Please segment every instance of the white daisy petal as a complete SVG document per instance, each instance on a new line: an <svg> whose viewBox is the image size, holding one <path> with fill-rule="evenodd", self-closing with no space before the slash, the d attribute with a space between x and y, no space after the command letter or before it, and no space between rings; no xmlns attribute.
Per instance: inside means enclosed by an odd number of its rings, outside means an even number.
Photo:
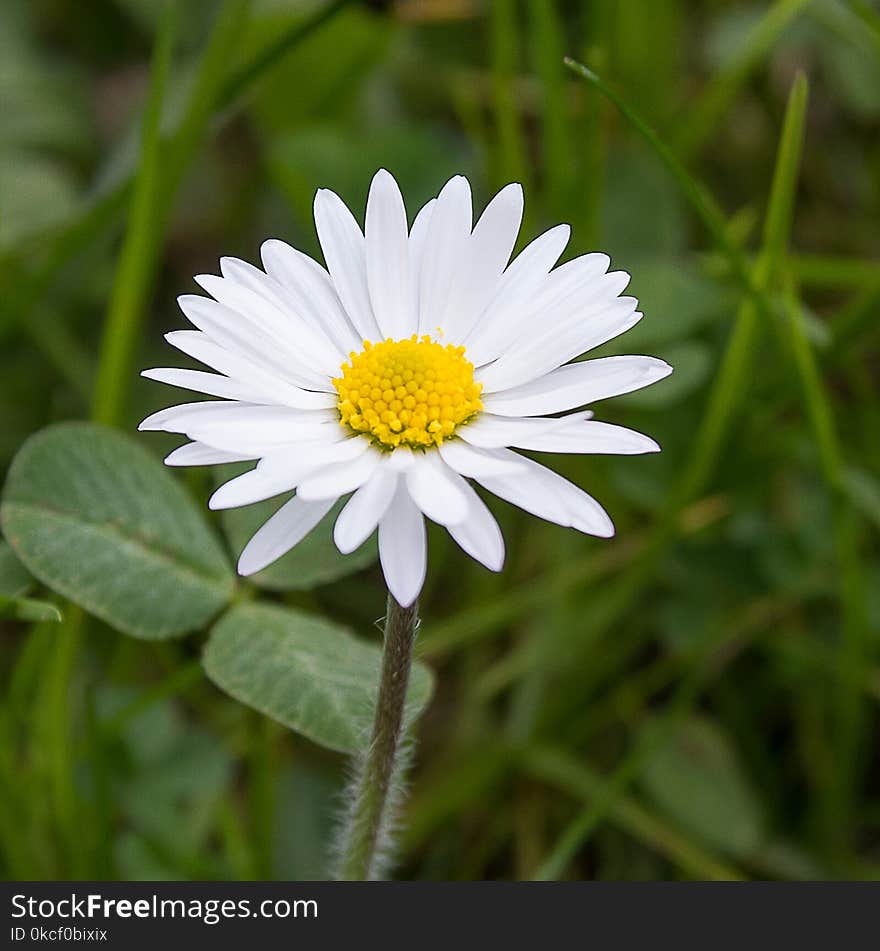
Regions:
<svg viewBox="0 0 880 951"><path fill-rule="evenodd" d="M273 426L277 428L323 425L335 421L335 415L329 410L303 411L280 405L266 405L228 400L214 400L181 404L163 409L147 417L139 425L139 430L163 430L169 432L186 432L186 427L210 425L214 423L247 426Z"/></svg>
<svg viewBox="0 0 880 951"><path fill-rule="evenodd" d="M255 430L250 430L245 426L227 427L219 423L216 427L193 427L185 434L191 438L222 450L259 457L263 457L283 449L319 442L333 442L338 441L340 434L337 426L304 426L293 429L284 428L279 432L277 426L268 425Z"/></svg>
<svg viewBox="0 0 880 951"><path fill-rule="evenodd" d="M331 464L310 474L300 482L297 491L298 495L305 500L316 500L333 497L334 499L360 488L373 474L381 462L382 454L368 444L366 450L354 460L344 465Z"/></svg>
<svg viewBox="0 0 880 951"><path fill-rule="evenodd" d="M532 460L517 455L510 450L495 450L500 457L506 458L512 455L523 461L528 471L515 477L489 477L476 480L491 492L532 514L552 522L600 537L611 537L614 533L614 526L607 514L595 499L560 475Z"/></svg>
<svg viewBox="0 0 880 951"><path fill-rule="evenodd" d="M563 411L646 387L668 376L673 368L663 360L646 356L612 356L563 366L530 383L486 395L483 399L485 410L493 414L507 416L532 416Z"/></svg>
<svg viewBox="0 0 880 951"><path fill-rule="evenodd" d="M636 298L622 297L601 305L600 311L590 313L578 312L564 317L558 325L546 320L540 336L536 334L529 340L522 339L496 362L477 371L476 378L482 383L486 394L507 389L535 379L628 330L641 319L642 313L635 311L638 304Z"/></svg>
<svg viewBox="0 0 880 951"><path fill-rule="evenodd" d="M317 332L289 308L245 285L229 279L212 275L196 275L195 281L217 301L247 320L262 331L283 354L285 360L293 359L300 363L296 370L314 382L320 383L336 372L344 355L323 332Z"/></svg>
<svg viewBox="0 0 880 951"><path fill-rule="evenodd" d="M334 542L341 553L347 554L359 548L375 530L387 511L396 491L399 475L386 465L380 465L363 485L355 491L340 513L334 528Z"/></svg>
<svg viewBox="0 0 880 951"><path fill-rule="evenodd" d="M446 339L453 343L459 343L467 338L498 288L502 274L509 261L521 225L523 210L523 193L520 184L510 184L501 190L489 203L477 223L467 244L466 253L460 263L460 272L451 288L444 315L440 321Z"/></svg>
<svg viewBox="0 0 880 951"><path fill-rule="evenodd" d="M309 374L299 373L298 364L279 360L276 350L257 332L249 333L247 328L239 326L234 329L219 322L211 324L219 316L216 312L209 315L204 312L201 331L179 330L166 334L165 338L171 345L202 363L232 378L256 386L262 391L273 394L277 400L295 406L319 398L314 395L320 391L325 406L328 393L333 390L329 377L316 386ZM204 298L193 297L189 299L217 308L221 306ZM233 323L235 318L233 312L228 312ZM188 305L189 315L196 311Z"/></svg>
<svg viewBox="0 0 880 951"><path fill-rule="evenodd" d="M482 413L479 417L460 430L461 438L473 446L485 449L491 449L512 446L523 446L524 441L548 435L561 428L569 426L574 422L586 419L587 413L579 413L559 418L511 418Z"/></svg>
<svg viewBox="0 0 880 951"><path fill-rule="evenodd" d="M222 464L249 461L256 457L221 451L197 442L192 442L183 445L172 451L164 460L165 464L171 466L198 466Z"/></svg>
<svg viewBox="0 0 880 951"><path fill-rule="evenodd" d="M199 371L176 368L155 368L142 371L140 376L180 388L237 401L256 402L266 401L266 394L256 388L221 375Z"/></svg>
<svg viewBox="0 0 880 951"><path fill-rule="evenodd" d="M333 317L344 312L333 290L329 276L316 262L286 245L294 259L300 263L300 281L307 280L305 273L311 278L305 291L298 285L286 284L249 263L233 257L221 257L220 262L221 275L228 282L224 285L214 275L199 275L195 280L210 293L217 292L219 301L229 296L228 284L237 285L257 294L271 306L269 311L260 313L259 318L264 328L274 328L278 335L298 352L304 347L315 348L330 361L329 366L337 365L349 348L341 346L331 331L334 327ZM356 346L360 343L349 324ZM229 307L235 307L234 301L229 300ZM320 310L315 311L320 302Z"/></svg>
<svg viewBox="0 0 880 951"><path fill-rule="evenodd" d="M411 227L409 237L409 257L411 273L416 283L421 272L422 264L429 227L437 199L431 198L418 212Z"/></svg>
<svg viewBox="0 0 880 951"><path fill-rule="evenodd" d="M195 279L214 299L185 294L178 303L196 329L169 333L168 342L212 371L163 367L144 371L144 377L217 398L167 408L144 419L139 428L185 434L191 441L166 457L172 467L254 460L256 466L219 487L208 502L212 509L233 508L295 491L247 544L238 565L242 574L257 572L292 548L330 511L335 501L351 493L332 531L340 552L355 551L378 526L380 560L391 596L406 607L418 597L426 574L426 517L444 526L464 551L495 572L503 566L505 545L497 522L467 478L538 517L602 537L613 535L613 524L597 501L568 480L511 448L542 452L632 454L659 450L653 439L629 429L593 420L585 405L649 385L672 372L662 360L638 355L569 363L634 325L641 317L636 299L622 296L630 276L610 271L607 254L587 254L556 267L570 236L567 224L548 230L510 261L522 219L523 197L520 185L505 186L489 203L474 226L470 183L455 176L419 211L409 229L404 201L394 178L382 168L370 184L363 230L337 194L320 189L315 196L315 223L327 268L282 241L268 240L260 247L264 270L234 257L220 258L221 276L201 275Z"/></svg>
<svg viewBox="0 0 880 951"><path fill-rule="evenodd" d="M254 453L261 456L281 447L305 441L335 442L345 435L337 424L335 414L328 411L303 412L280 406L264 406L226 401L192 403L170 408L151 415L140 424L139 429L183 433L193 439L215 448L239 454Z"/></svg>
<svg viewBox="0 0 880 951"><path fill-rule="evenodd" d="M420 510L432 520L443 525L451 525L459 523L466 518L468 511L468 500L460 488L452 470L433 452L416 457L414 464L405 473L405 483L411 497Z"/></svg>
<svg viewBox="0 0 880 951"><path fill-rule="evenodd" d="M336 500L330 499L314 502L307 502L295 496L283 505L256 533L243 550L238 563L238 573L245 576L256 573L285 554L307 535L331 509Z"/></svg>
<svg viewBox="0 0 880 951"><path fill-rule="evenodd" d="M216 490L209 501L209 509L227 509L255 503L294 489L315 473L331 465L346 467L366 451L367 446L363 440L348 439L334 443L322 443L304 444L291 451L277 452L262 458L256 468L230 480Z"/></svg>
<svg viewBox="0 0 880 951"><path fill-rule="evenodd" d="M314 327L322 327L327 335L334 340L343 354L360 349L363 341L346 314L327 271L309 256L280 240L270 238L261 245L261 258L266 271L282 286L284 293L290 297L291 306L295 309Z"/></svg>
<svg viewBox="0 0 880 951"><path fill-rule="evenodd" d="M404 473L415 464L417 458L414 452L407 446L401 446L395 450L387 459L387 464L391 470L399 474Z"/></svg>
<svg viewBox="0 0 880 951"><path fill-rule="evenodd" d="M252 405L254 404L243 404L226 401L204 401L200 402L193 402L167 407L148 416L138 424L138 431L163 431L174 432L178 431L165 426L174 426L178 419L188 419L197 415L207 417L219 410L223 414L228 406Z"/></svg>
<svg viewBox="0 0 880 951"><path fill-rule="evenodd" d="M408 607L414 602L422 588L426 573L426 532L423 517L404 485L399 484L387 511L379 523L378 539L380 560L386 582L391 593L401 606Z"/></svg>
<svg viewBox="0 0 880 951"><path fill-rule="evenodd" d="M509 444L528 450L563 453L596 454L638 454L660 452L660 446L650 437L624 427L596 421L578 421L572 425L568 425L544 432L536 432L525 435Z"/></svg>
<svg viewBox="0 0 880 951"><path fill-rule="evenodd" d="M469 444L461 439L446 440L439 448L440 455L449 467L462 476L474 478L484 475L514 475L520 468L519 464L511 460L502 460L497 458L490 453ZM503 441L500 445L506 445Z"/></svg>
<svg viewBox="0 0 880 951"><path fill-rule="evenodd" d="M570 260L553 270L534 301L536 311L552 311L569 301L576 300L580 306L590 306L599 298L607 299L618 296L628 285L630 278L626 272L608 272L610 258L606 254L593 252Z"/></svg>
<svg viewBox="0 0 880 951"><path fill-rule="evenodd" d="M415 287L410 270L407 215L402 196L396 182L389 172L381 168L373 178L368 197L365 220L366 269L372 309L383 338L402 339L417 331L417 317Z"/></svg>
<svg viewBox="0 0 880 951"><path fill-rule="evenodd" d="M456 176L445 185L438 196L428 224L419 283L419 333L436 334L443 329L441 325L452 286L459 276L461 261L467 247L472 227L472 203L469 183L461 176Z"/></svg>
<svg viewBox="0 0 880 951"><path fill-rule="evenodd" d="M315 224L327 267L338 295L348 316L361 338L376 341L382 338L372 310L368 287L364 236L352 214L339 196L327 189L319 189L316 195L314 205Z"/></svg>
<svg viewBox="0 0 880 951"><path fill-rule="evenodd" d="M594 253L581 256L558 267L549 274L529 300L520 304L520 319L513 324L508 320L506 341L500 349L500 360L480 373L487 393L501 387L495 385L495 376L504 369L510 375L511 365L517 366L535 346L551 349L569 345L569 336L586 333L585 344L594 336L597 340L546 368L550 369L604 341L597 336L601 326L593 327L593 319L607 310L629 282L629 275L624 272L606 273L610 260L606 254Z"/></svg>
<svg viewBox="0 0 880 951"><path fill-rule="evenodd" d="M277 308L283 308L286 304L282 290L275 280L257 267L243 260L230 256L225 256L220 258L219 264L222 278L230 282L247 288L258 294ZM197 284L201 282L197 277Z"/></svg>
<svg viewBox="0 0 880 951"><path fill-rule="evenodd" d="M303 254L302 259L308 261L324 275L330 287L330 297L321 300L322 308L316 316L315 304L307 294L316 292L314 280L305 294L297 287L287 286L271 275L248 263L235 258L227 257L220 258L220 267L223 278L260 296L270 305L269 311L261 314L261 326L298 353L303 350L316 352L318 359L325 360L328 374L338 366L348 349L337 338L332 318L336 312L344 313L327 274L322 268ZM197 276L196 281L213 295L212 287L228 298L229 294L213 275ZM312 278L316 276L312 269L308 269ZM358 346L357 337L353 336Z"/></svg>
<svg viewBox="0 0 880 951"><path fill-rule="evenodd" d="M208 507L212 510L223 510L252 504L269 499L295 488L301 474L295 470L268 469L259 466L254 469L240 475L226 482L215 491L208 501Z"/></svg>
<svg viewBox="0 0 880 951"><path fill-rule="evenodd" d="M546 279L548 274L564 250L570 236L570 226L560 224L541 235L524 248L503 273L496 294L465 341L469 358L478 367L497 358L518 337L524 323L532 311L534 298Z"/></svg>
<svg viewBox="0 0 880 951"><path fill-rule="evenodd" d="M549 491L533 471L525 471L513 476L476 476L476 481L494 494L508 502L540 518L565 526L570 525L570 517L567 507L556 494ZM507 450L497 450L501 458L506 458Z"/></svg>
<svg viewBox="0 0 880 951"><path fill-rule="evenodd" d="M468 554L489 569L496 572L502 569L505 556L505 546L501 531L496 520L483 501L465 479L459 477L456 481L468 501L468 515L461 523L447 526L447 530L460 547Z"/></svg>

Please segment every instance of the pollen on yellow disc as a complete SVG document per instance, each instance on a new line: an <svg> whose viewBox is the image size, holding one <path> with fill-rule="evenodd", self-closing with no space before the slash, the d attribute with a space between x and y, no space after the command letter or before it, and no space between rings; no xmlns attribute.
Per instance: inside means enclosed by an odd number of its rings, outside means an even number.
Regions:
<svg viewBox="0 0 880 951"><path fill-rule="evenodd" d="M362 353L350 353L350 361L342 366L342 376L333 380L338 394L338 408L342 424L354 431L368 436L381 448L388 450L403 446L425 448L439 445L483 408L480 398L482 384L474 382L474 367L465 356L465 347L439 344L428 336L415 336L398 342L390 339L374 344L365 340Z"/></svg>

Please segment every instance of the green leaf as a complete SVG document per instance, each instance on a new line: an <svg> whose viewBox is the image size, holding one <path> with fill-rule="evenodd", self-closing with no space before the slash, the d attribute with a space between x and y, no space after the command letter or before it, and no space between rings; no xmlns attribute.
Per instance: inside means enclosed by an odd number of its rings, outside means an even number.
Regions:
<svg viewBox="0 0 880 951"><path fill-rule="evenodd" d="M735 752L719 727L705 718L693 717L679 726L670 740L650 755L644 766L641 778L647 792L667 815L707 844L734 856L743 857L761 847L764 831L758 797L743 772Z"/></svg>
<svg viewBox="0 0 880 951"><path fill-rule="evenodd" d="M164 639L202 626L228 602L234 587L233 577L220 545L185 492L157 460L130 438L90 423L60 423L35 434L22 447L11 466L0 511L6 537L21 560L39 580L123 632L146 639Z"/></svg>
<svg viewBox="0 0 880 951"><path fill-rule="evenodd" d="M367 739L379 681L381 656L379 647L352 637L345 629L328 620L297 611L258 604L244 604L233 607L214 625L202 660L209 677L225 692L326 748L351 753L362 749ZM407 705L407 718L411 724L427 704L432 690L432 677L427 667L417 663L413 668Z"/></svg>
<svg viewBox="0 0 880 951"><path fill-rule="evenodd" d="M5 540L0 540L0 596L17 597L26 593L33 585L33 578L24 566L18 559L9 544Z"/></svg>
<svg viewBox="0 0 880 951"><path fill-rule="evenodd" d="M61 613L54 604L41 600L0 595L0 618L25 622L41 622L46 621L59 622L63 619Z"/></svg>
<svg viewBox="0 0 880 951"><path fill-rule="evenodd" d="M369 566L378 558L377 538L372 538L356 551L346 556L339 552L332 538L333 526L344 502L338 502L312 532L289 552L262 571L252 576L248 580L269 590L307 590L338 579ZM255 533L281 505L276 499L235 509L223 510L221 520L234 552L239 553ZM223 466L216 469L218 485L246 470L248 466Z"/></svg>

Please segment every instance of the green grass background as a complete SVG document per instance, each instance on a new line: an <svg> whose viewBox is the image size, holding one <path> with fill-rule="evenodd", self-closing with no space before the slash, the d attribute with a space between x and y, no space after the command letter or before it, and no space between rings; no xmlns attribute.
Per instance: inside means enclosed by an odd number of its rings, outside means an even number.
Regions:
<svg viewBox="0 0 880 951"><path fill-rule="evenodd" d="M461 555L440 530L433 530L419 654L437 673L437 693L422 722L400 847L400 878L811 879L880 877L880 552L880 6L867 0L580 0L400 0L396 3L276 0L92 0L5 0L0 6L0 459L3 470L27 435L57 419L90 418L131 431L143 415L172 401L173 392L137 378L139 368L175 362L160 333L184 326L174 300L225 253L256 261L261 240L275 235L317 255L310 205L317 186L333 187L360 213L374 169L386 165L400 180L412 214L454 172L470 176L479 205L510 179L527 188L523 242L559 220L574 226L568 256L599 248L630 274L646 319L605 352L654 353L676 366L675 376L647 391L597 406L599 417L652 433L665 448L659 457L558 457L553 464L604 502L619 528L614 541L591 539L494 504L509 544L506 570L495 577ZM136 642L67 607L63 624L1 622L0 843L6 878L323 878L345 762L229 699L203 677L199 636L166 643ZM312 591L275 596L371 635L384 598L376 567ZM208 472L181 475L201 503L211 491ZM141 436L157 454L174 443Z"/></svg>

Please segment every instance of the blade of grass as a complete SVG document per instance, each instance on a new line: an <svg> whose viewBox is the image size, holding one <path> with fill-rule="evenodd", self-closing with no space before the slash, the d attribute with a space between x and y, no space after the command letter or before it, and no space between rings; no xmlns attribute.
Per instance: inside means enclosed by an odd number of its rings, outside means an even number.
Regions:
<svg viewBox="0 0 880 951"><path fill-rule="evenodd" d="M676 511L691 498L705 488L720 454L721 446L733 414L745 395L751 365L754 342L758 332L758 314L754 300L745 300L742 305L713 389L703 423L698 431L694 448L678 487L672 498L672 512ZM805 129L808 89L806 77L800 73L794 81L788 101L777 153L773 179L763 228L762 245L754 270L754 280L761 293L767 293L783 262L792 226L793 212Z"/></svg>
<svg viewBox="0 0 880 951"><path fill-rule="evenodd" d="M860 48L869 55L880 51L880 14L869 5L851 0L826 0L812 4L808 13L825 35L834 34L852 46Z"/></svg>
<svg viewBox="0 0 880 951"><path fill-rule="evenodd" d="M841 450L834 424L830 402L826 395L819 370L808 338L805 333L801 309L798 304L793 288L789 287L785 295L785 309L794 359L801 384L805 406L818 451L822 474L829 488L837 494L843 488L843 467Z"/></svg>
<svg viewBox="0 0 880 951"><path fill-rule="evenodd" d="M844 487L847 494L854 507L880 531L880 482L863 470L848 467L843 474Z"/></svg>
<svg viewBox="0 0 880 951"><path fill-rule="evenodd" d="M631 725L647 711L652 698L659 697L687 675L687 671L701 655L700 649L692 649L679 654L664 653L648 667L635 672L609 689L566 734L568 742L581 746L619 723ZM815 581L792 592L768 595L745 607L740 615L732 619L715 642L715 651L703 660L707 673L716 679L731 662L765 633L770 633L780 624L789 622L797 612L810 607L817 597L824 596L817 592L819 585Z"/></svg>
<svg viewBox="0 0 880 951"><path fill-rule="evenodd" d="M216 108L228 104L280 60L285 53L345 5L338 2L319 12L246 64L228 81L218 102L217 91L236 43L248 4L239 0L227 0L220 11L190 97L190 104L179 128L155 148L155 111L146 122L141 164L138 170L138 212L133 214L120 271L135 270L137 286L124 287L119 276L111 310L116 315L115 343L107 345L107 357L96 411L106 422L122 419L122 403L112 399L119 387L126 389L132 349L137 336L131 332L148 285L152 265L135 263L137 246L159 241L161 215L157 221L148 220L145 195L161 195L156 205L165 212ZM47 750L52 798L63 856L74 875L85 860L85 850L80 848L71 728L71 689L85 618L80 609L68 606L45 680L45 694L33 723L40 736L35 747ZM110 228L134 191L129 177L124 178L85 207L83 215L57 232L49 254L40 267L15 285L20 288L15 299L24 306L3 307L8 323L25 321L57 275L83 245ZM169 161L159 189L154 169L145 171L144 165L157 165L156 152ZM145 231L135 231L138 217L149 225ZM168 71L154 69L153 82L158 83L157 75ZM149 163L142 160L149 140Z"/></svg>
<svg viewBox="0 0 880 951"><path fill-rule="evenodd" d="M219 98L222 107L231 103L247 92L260 79L276 65L293 48L332 19L345 8L353 4L353 0L332 0L303 20L292 24L270 43L256 54L229 77L222 87Z"/></svg>
<svg viewBox="0 0 880 951"><path fill-rule="evenodd" d="M251 7L251 0L224 0L216 19L206 47L200 61L183 120L172 136L167 148L168 155L167 170L163 183L164 195L168 209L184 175L188 170L206 134L213 115L226 104L222 96L224 79L238 44Z"/></svg>
<svg viewBox="0 0 880 951"><path fill-rule="evenodd" d="M652 813L631 797L617 796L608 799L608 817L617 827L667 858L694 878L712 881L742 881L747 877L739 870L724 863L688 839L676 829ZM559 788L575 798L589 802L602 802L604 797L608 797L606 781L601 775L562 748L527 749L522 756L522 765L534 777Z"/></svg>
<svg viewBox="0 0 880 951"><path fill-rule="evenodd" d="M494 182L498 187L511 181L520 182L528 193L529 177L527 173L526 148L515 91L515 83L519 53L519 28L517 20L517 9L514 0L492 0L490 10L490 39L489 46L492 81L492 100L497 132L497 140L493 155L492 170Z"/></svg>
<svg viewBox="0 0 880 951"><path fill-rule="evenodd" d="M693 157L709 139L753 73L768 55L784 31L812 0L777 0L766 11L750 30L724 67L709 80L697 99L684 113L686 119L676 143L676 151L685 159Z"/></svg>
<svg viewBox="0 0 880 951"><path fill-rule="evenodd" d="M250 846L253 854L252 863L258 878L270 881L274 875L274 854L277 804L278 750L281 728L269 718L253 712L248 721L249 746Z"/></svg>
<svg viewBox="0 0 880 951"><path fill-rule="evenodd" d="M545 178L544 187L548 217L558 221L570 215L573 162L568 116L566 75L560 65L564 54L562 27L556 0L546 0L528 5L531 28L532 60L541 85L542 158Z"/></svg>
<svg viewBox="0 0 880 951"><path fill-rule="evenodd" d="M636 744L600 794L569 826L537 873L538 878L546 880L557 878L607 814L615 800L639 773L645 760L668 736L695 701L704 678L704 665L696 664L680 685L657 727ZM795 81L790 96L779 147L773 185L764 226L763 245L756 269L761 287L766 287L782 265L793 213L793 205L803 143L808 91L805 77L800 74ZM718 453L730 406L738 402L750 358L757 317L752 301L745 300L732 339L734 359L724 362L715 393L719 395L710 405L705 424L697 438L697 446L680 484L678 498L672 497L672 512L694 491L703 487ZM738 332L745 325L746 332Z"/></svg>
<svg viewBox="0 0 880 951"><path fill-rule="evenodd" d="M842 635L838 659L842 676L836 692L836 728L833 746L837 754L837 762L828 791L825 814L829 844L837 849L844 844L851 844L855 831L855 798L860 769L860 752L866 728L866 705L860 692L851 688L850 683L868 663L871 655L870 633L865 596L865 583L860 555L858 518L851 499L830 400L827 394L809 341L804 330L801 310L792 287L786 289L785 302L794 360L801 384L806 412L818 452L822 474L833 499L834 533L842 623Z"/></svg>
<svg viewBox="0 0 880 951"><path fill-rule="evenodd" d="M141 162L133 197L132 213L108 312L92 417L110 425L122 421L140 319L153 276L164 224L174 191L196 147L209 115L213 95L238 36L248 0L226 0L220 11L197 76L186 117L171 146L179 150L165 167L158 128L162 98L167 80L173 43L176 5L167 2L158 37L141 147ZM71 730L72 683L86 623L84 611L72 604L65 608L59 647L53 654L45 704L46 736L52 779L53 801L59 828L74 875L79 877L87 854L80 846L76 790L73 776L75 761Z"/></svg>
<svg viewBox="0 0 880 951"><path fill-rule="evenodd" d="M62 616L57 606L44 600L21 597L11 597L0 594L0 619L9 619L24 622L62 622Z"/></svg>
<svg viewBox="0 0 880 951"><path fill-rule="evenodd" d="M797 253L790 256L790 268L802 286L813 287L824 290L849 290L855 287L875 285L880 279L880 262L850 257L822 254Z"/></svg>
<svg viewBox="0 0 880 951"><path fill-rule="evenodd" d="M168 153L161 148L160 123L171 65L176 27L176 3L166 1L155 48L149 89L142 127L140 161L135 179L127 230L116 271L105 324L94 394L93 420L109 425L119 425L124 418L134 359L146 301L158 261L161 244L163 220L166 214L163 198L163 159Z"/></svg>
<svg viewBox="0 0 880 951"><path fill-rule="evenodd" d="M872 334L876 335L880 328L876 319L877 314L880 310L880 280L856 297L833 315L830 325L833 336L831 346L832 351L831 356L836 362L852 354L857 346L866 346Z"/></svg>
<svg viewBox="0 0 880 951"><path fill-rule="evenodd" d="M225 0L217 16L196 74L183 120L169 142L163 142L160 130L162 103L170 67L174 14L167 12L157 45L150 93L144 119L140 159L134 187L129 223L117 271L102 342L93 407L93 418L108 425L119 425L125 417L127 397L134 374L133 364L145 305L157 268L162 239L180 183L196 155L218 102L221 84L248 13L251 0ZM175 10L175 4L169 1L165 10Z"/></svg>
<svg viewBox="0 0 880 951"><path fill-rule="evenodd" d="M564 62L571 70L589 83L613 103L629 123L648 143L672 175L684 195L727 260L734 275L747 295L753 300L763 315L769 316L773 305L756 282L747 256L743 250L730 236L727 220L709 191L686 168L655 131L623 97L606 84L598 75L584 65L566 56Z"/></svg>
<svg viewBox="0 0 880 951"><path fill-rule="evenodd" d="M875 9L865 0L846 0L847 5L861 21L879 51L880 51L880 13Z"/></svg>
<svg viewBox="0 0 880 951"><path fill-rule="evenodd" d="M625 575L601 593L602 608L589 619L589 638L580 630L577 650L588 650L625 616L653 578L655 565L677 536L677 524L683 507L706 488L717 464L732 420L748 391L755 342L760 328L755 298L749 297L742 302L689 457L683 465L682 473L668 496L664 511L642 552ZM779 268L790 229L806 113L807 85L805 77L799 75L792 87L781 136L765 221L762 247L752 277L757 293L764 295ZM536 661L530 644L506 657L500 664L502 677L495 668L488 671L481 690L486 690L486 680L496 692ZM638 645L636 639L621 634L591 669L595 677Z"/></svg>
<svg viewBox="0 0 880 951"><path fill-rule="evenodd" d="M850 688L863 693L866 699L874 703L880 704L880 668L867 666L857 670L845 670L841 668L834 646L824 643L819 638L791 637L767 643L768 653L791 659L812 668L818 673L831 674L843 684L847 684Z"/></svg>
<svg viewBox="0 0 880 951"><path fill-rule="evenodd" d="M179 665L166 677L149 687L142 689L136 698L124 706L116 713L102 724L103 731L111 735L120 734L131 722L158 704L185 693L191 687L203 679L203 667L199 659Z"/></svg>
<svg viewBox="0 0 880 951"><path fill-rule="evenodd" d="M724 667L772 623L774 631L780 615L799 603L801 599L792 593L782 597L777 596L756 602L732 620L680 656L667 656L656 662L661 674L660 682L655 675L649 688L654 692L668 683L679 682L676 690L648 731L642 730L636 743L607 781L603 794L595 798L571 822L534 875L536 880L555 880L561 877L566 867L606 816L611 805L640 774L647 759L669 740L674 730L694 707L711 680L718 677Z"/></svg>
<svg viewBox="0 0 880 951"><path fill-rule="evenodd" d="M105 185L85 203L79 216L35 240L35 247L49 245L50 251L38 268L27 273L23 263L32 256L33 246L17 250L15 255L3 254L2 264L7 269L17 261L23 272L11 286L12 293L0 303L0 311L7 327L18 326L30 327L29 319L34 307L45 295L60 271L85 246L116 225L124 210L129 206L135 168L123 168L110 186ZM250 88L275 66L294 48L353 1L335 0L285 32L267 47L260 50L229 77L219 95L214 108L220 110L236 105ZM182 126L162 139L162 150L170 149ZM81 383L79 375L70 376L70 367L58 367L76 389ZM85 355L75 360L75 367L85 366L87 362ZM42 349L44 339L38 334L34 342ZM46 352L51 363L55 357L55 349Z"/></svg>
<svg viewBox="0 0 880 951"><path fill-rule="evenodd" d="M541 608L551 601L589 583L595 583L612 572L622 570L642 549L648 540L648 532L617 540L613 545L567 563L561 567L511 591L506 591L494 597L481 598L479 602L431 625L420 641L420 654L429 658L440 657L469 643L489 637L513 621ZM727 514L728 508L723 499L712 497L698 501L681 513L678 531L689 534L713 524Z"/></svg>
<svg viewBox="0 0 880 951"><path fill-rule="evenodd" d="M598 246L601 234L601 211L607 146L604 122L607 105L606 101L597 90L582 84L581 92L583 96L582 113L572 133L577 139L576 154L579 160L578 186L575 207L580 213L577 220L581 223L578 229L584 247L593 248ZM587 20L584 46L586 57L601 70L606 68L609 26L600 4L590 4L584 14Z"/></svg>
<svg viewBox="0 0 880 951"><path fill-rule="evenodd" d="M475 800L485 801L491 793L510 773L514 760L512 751L506 746L498 743L497 739L489 746L459 752L453 762L436 763L416 787L407 806L402 832L405 852L409 852L424 845L444 823L454 822L469 803Z"/></svg>
<svg viewBox="0 0 880 951"><path fill-rule="evenodd" d="M85 872L86 852L82 847L82 828L80 820L79 795L76 787L74 746L73 683L77 658L83 638L84 614L75 605L67 605L64 610L64 620L59 626L48 660L45 678L35 699L33 715L35 749L45 750L49 780L48 784L55 823L56 844L62 865L56 877L81 878Z"/></svg>

